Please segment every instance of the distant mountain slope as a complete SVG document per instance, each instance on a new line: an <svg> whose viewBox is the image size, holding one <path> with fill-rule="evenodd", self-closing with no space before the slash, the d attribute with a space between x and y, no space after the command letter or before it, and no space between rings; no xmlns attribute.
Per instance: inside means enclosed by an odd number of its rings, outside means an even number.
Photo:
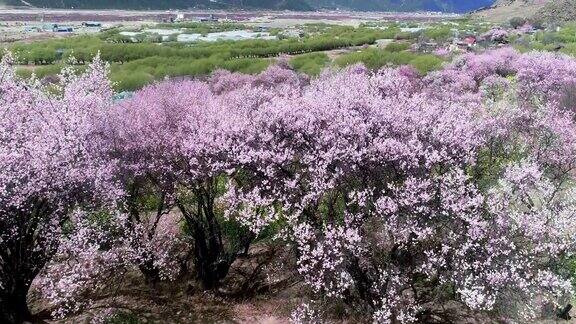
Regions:
<svg viewBox="0 0 576 324"><path fill-rule="evenodd" d="M561 0L496 0L491 9L480 11L476 13L477 16L495 22L503 22L508 20L513 17L519 17L530 18L534 16L548 4L557 1L563 1Z"/></svg>
<svg viewBox="0 0 576 324"><path fill-rule="evenodd" d="M27 0L26 2L35 7L48 8L65 8L88 9L176 9L199 8L212 8L214 9L236 7L241 8L256 8L286 10L300 10L305 11L314 9L304 0ZM18 0L3 0L7 5L23 5L22 1Z"/></svg>
<svg viewBox="0 0 576 324"><path fill-rule="evenodd" d="M497 0L490 9L477 12L476 15L489 20L499 22L507 21L513 17L518 17L531 18L546 21L562 22L565 21L576 21L576 0Z"/></svg>
<svg viewBox="0 0 576 324"><path fill-rule="evenodd" d="M401 11L416 11L420 10L452 12L466 12L488 6L493 4L495 0L372 0L311 0L313 7L330 7L345 8L359 10Z"/></svg>
<svg viewBox="0 0 576 324"><path fill-rule="evenodd" d="M156 9L199 8L255 8L289 10L310 10L324 8L333 8L368 11L427 11L466 12L490 5L496 0L27 0L27 2L36 7L55 8L109 8L132 9ZM22 5L22 0L0 0L0 1L10 5Z"/></svg>
<svg viewBox="0 0 576 324"><path fill-rule="evenodd" d="M576 21L576 0L555 0L548 3L541 9L537 12L537 16L547 21Z"/></svg>

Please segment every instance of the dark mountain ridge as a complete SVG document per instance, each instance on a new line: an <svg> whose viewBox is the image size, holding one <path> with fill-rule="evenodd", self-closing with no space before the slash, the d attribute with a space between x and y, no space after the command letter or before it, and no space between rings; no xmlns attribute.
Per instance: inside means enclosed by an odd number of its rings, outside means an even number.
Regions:
<svg viewBox="0 0 576 324"><path fill-rule="evenodd" d="M11 5L31 5L35 7L48 8L105 9L182 9L195 8L218 9L234 8L290 10L302 11L315 10L324 8L366 11L432 11L455 12L466 12L492 5L495 0L165 0L161 1L155 0L29 0L25 1L17 0L0 0L0 3Z"/></svg>

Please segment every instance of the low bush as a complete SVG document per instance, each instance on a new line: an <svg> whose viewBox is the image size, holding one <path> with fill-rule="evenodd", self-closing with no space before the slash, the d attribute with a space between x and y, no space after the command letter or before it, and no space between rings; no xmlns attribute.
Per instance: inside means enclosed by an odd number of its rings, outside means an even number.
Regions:
<svg viewBox="0 0 576 324"><path fill-rule="evenodd" d="M406 50L410 48L410 44L406 42L392 42L385 47L385 50L391 52L401 52Z"/></svg>
<svg viewBox="0 0 576 324"><path fill-rule="evenodd" d="M371 69L378 69L382 67L389 66L412 65L423 74L440 68L443 62L443 60L434 55L422 54L418 54L406 52L392 52L385 50L371 49L361 51L345 55L336 59L336 64L341 67L350 65L360 63Z"/></svg>
<svg viewBox="0 0 576 324"><path fill-rule="evenodd" d="M330 61L328 57L325 53L311 53L297 56L291 59L289 63L291 67L300 72L311 76L315 76L319 75L322 70Z"/></svg>

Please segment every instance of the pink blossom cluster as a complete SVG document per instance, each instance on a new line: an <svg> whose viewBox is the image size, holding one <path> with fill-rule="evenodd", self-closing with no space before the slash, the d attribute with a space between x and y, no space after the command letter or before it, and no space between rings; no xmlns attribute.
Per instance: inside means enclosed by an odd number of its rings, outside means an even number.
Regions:
<svg viewBox="0 0 576 324"><path fill-rule="evenodd" d="M443 57L447 57L450 56L451 52L449 48L445 47L441 47L433 51L433 54L437 56Z"/></svg>
<svg viewBox="0 0 576 324"><path fill-rule="evenodd" d="M180 273L180 263L185 257L188 248L180 232L179 219L174 213L163 217L151 237L148 230L143 228L144 224L131 224L126 215L118 214L96 214L90 215L85 212L75 212L71 217L72 230L69 235L64 235L60 241L58 251L53 260L43 269L36 286L43 298L53 306L52 315L56 318L62 318L69 314L73 314L90 305L93 298L111 286L117 286L116 282L123 280L122 276L143 266L150 264L159 271L159 275L162 280L174 280Z"/></svg>
<svg viewBox="0 0 576 324"><path fill-rule="evenodd" d="M488 40L493 42L506 43L508 39L509 35L509 32L505 29L500 27L496 27L491 29L482 35L481 36L482 39Z"/></svg>
<svg viewBox="0 0 576 324"><path fill-rule="evenodd" d="M533 25L529 23L525 23L525 24L519 27L516 31L520 34L525 34L530 33L535 31L535 29Z"/></svg>

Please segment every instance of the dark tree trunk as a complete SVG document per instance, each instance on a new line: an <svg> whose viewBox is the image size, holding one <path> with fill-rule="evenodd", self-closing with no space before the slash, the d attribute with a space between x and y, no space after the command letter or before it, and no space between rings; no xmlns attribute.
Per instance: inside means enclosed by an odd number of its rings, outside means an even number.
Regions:
<svg viewBox="0 0 576 324"><path fill-rule="evenodd" d="M232 263L235 258L231 257L223 252L220 248L211 250L204 248L195 249L195 261L194 265L197 276L203 287L208 290L218 288L220 281L226 277Z"/></svg>
<svg viewBox="0 0 576 324"><path fill-rule="evenodd" d="M17 283L0 292L0 323L17 324L32 320L32 315L28 307L26 298L29 288L29 284Z"/></svg>
<svg viewBox="0 0 576 324"><path fill-rule="evenodd" d="M217 288L221 280L225 278L234 259L232 255L226 253L225 248L219 235L219 227L217 223L207 226L203 226L197 222L193 231L194 253L194 267L198 278L204 288L208 290Z"/></svg>
<svg viewBox="0 0 576 324"><path fill-rule="evenodd" d="M136 224L147 225L148 219L146 218L142 219L141 214L142 211L147 211L141 204L140 200L147 195L154 194L159 200L153 222L147 230L146 236L149 240L153 240L157 230L159 222L163 216L167 214L170 209L166 202L167 190L158 189L159 193L155 193L147 188L147 183L137 178L133 183L128 184L129 195L127 201L127 210L130 216L129 225L133 230ZM160 271L154 264L155 258L154 254L150 252L144 252L141 256L142 260L147 260L139 265L139 269L143 275L147 285L154 289L161 280ZM152 176L148 179L153 183L159 183Z"/></svg>
<svg viewBox="0 0 576 324"><path fill-rule="evenodd" d="M0 234L8 238L0 248L0 323L20 323L33 320L32 315L27 304L27 294L33 281L44 266L50 260L57 250L57 242L53 241L52 233L43 231L46 222L49 218L63 220L65 214L54 214L52 209L47 204L40 200L32 200L28 209L20 210L13 210L4 217L9 220L17 220L17 222L0 223ZM2 231L15 230L16 234Z"/></svg>
<svg viewBox="0 0 576 324"><path fill-rule="evenodd" d="M375 284L374 280L370 277L370 270L361 268L358 257L353 257L352 260L348 266L348 271L351 275L354 280L360 299L364 301L364 305L368 306L372 310L376 308L374 302L378 300L378 296L374 291Z"/></svg>
<svg viewBox="0 0 576 324"><path fill-rule="evenodd" d="M156 286L161 280L160 276L160 272L157 267L154 266L152 260L149 261L144 263L140 265L139 268L144 277L146 284L153 288L157 287Z"/></svg>
<svg viewBox="0 0 576 324"><path fill-rule="evenodd" d="M189 227L194 245L194 266L197 278L205 289L209 290L218 288L222 279L226 277L232 264L238 256L242 250L247 250L249 245L252 240L252 233L249 239L240 236L240 246L237 251L235 247L227 249L223 241L220 224L215 213L214 207L215 193L213 184L206 183L204 187L200 186L195 192L195 206L191 207L180 202L177 203Z"/></svg>

